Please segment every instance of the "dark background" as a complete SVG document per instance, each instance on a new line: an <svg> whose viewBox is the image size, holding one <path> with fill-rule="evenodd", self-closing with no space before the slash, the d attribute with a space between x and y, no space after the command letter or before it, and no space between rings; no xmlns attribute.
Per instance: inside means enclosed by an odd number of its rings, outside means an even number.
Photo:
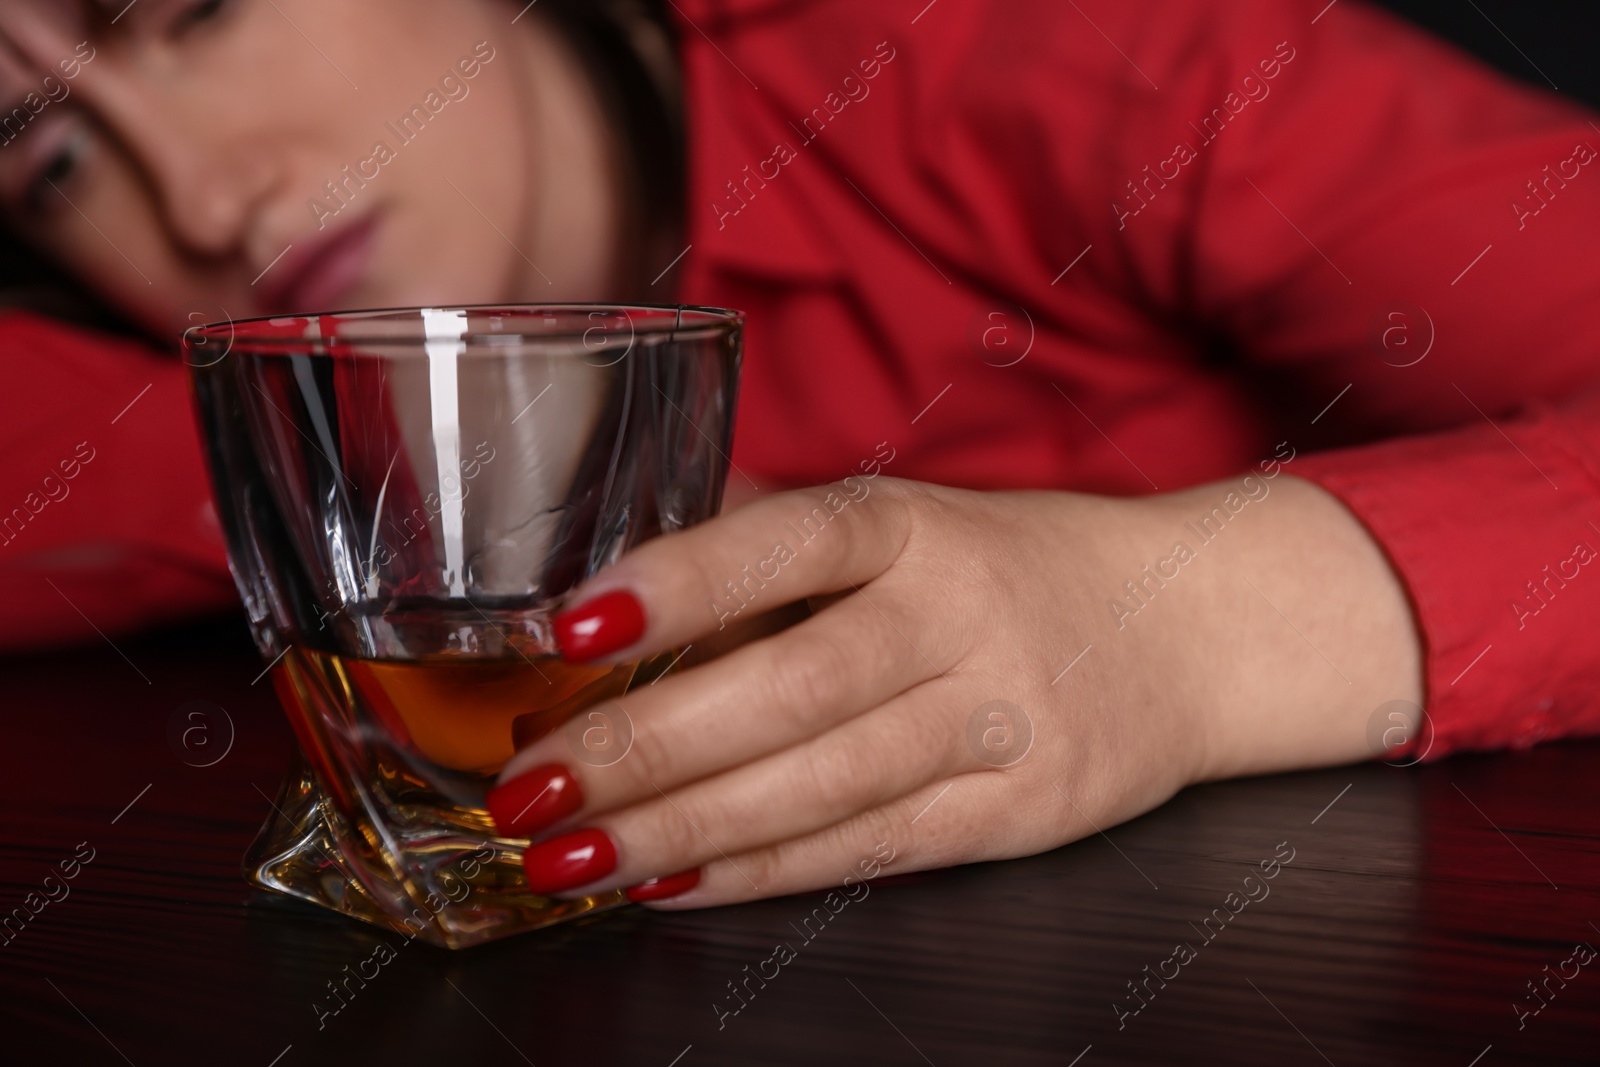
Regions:
<svg viewBox="0 0 1600 1067"><path fill-rule="evenodd" d="M1403 15L1463 47L1516 78L1549 89L1552 81L1561 93L1600 108L1600 68L1595 64L1596 43L1600 41L1600 4L1592 0L1377 0L1378 5Z"/></svg>
<svg viewBox="0 0 1600 1067"><path fill-rule="evenodd" d="M1593 887L1600 885L1600 742L1571 742L1402 769L1377 764L1200 786L1112 835L1026 859L896 879L849 909L745 1012L720 1029L710 1004L817 900L791 897L705 913L654 915L636 909L459 954L405 947L377 985L322 1028L313 1010L343 968L368 958L385 933L284 900L249 894L236 863L259 825L292 741L269 687L248 684L262 666L238 622L202 627L109 646L0 660L7 743L0 766L0 906L10 907L83 837L99 851L71 892L0 950L0 1063L273 1065L454 1063L566 1065L985 1064L1074 1063L1210 1063L1423 1065L1593 1064L1600 1025L1600 973L1590 967L1523 1028L1512 1011L1528 983L1570 954L1574 939L1600 943ZM1600 107L1600 0L1385 0L1384 4L1523 80ZM1200 962L1120 1031L1112 1004L1239 875L1285 840L1298 858ZM220 768L196 768L171 751L163 725L197 696L228 707L239 741Z"/></svg>

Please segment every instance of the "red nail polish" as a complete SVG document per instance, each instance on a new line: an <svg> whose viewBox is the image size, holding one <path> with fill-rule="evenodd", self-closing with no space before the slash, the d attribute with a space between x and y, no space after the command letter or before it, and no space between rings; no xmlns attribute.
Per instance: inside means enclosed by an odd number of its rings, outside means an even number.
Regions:
<svg viewBox="0 0 1600 1067"><path fill-rule="evenodd" d="M536 893L549 894L571 889L602 878L613 871L616 865L616 849L608 834L593 828L576 831L532 846L524 853L523 862L530 890Z"/></svg>
<svg viewBox="0 0 1600 1067"><path fill-rule="evenodd" d="M488 791L486 805L501 836L528 837L577 812L583 805L583 792L577 780L566 767L560 764L546 764L534 768Z"/></svg>
<svg viewBox="0 0 1600 1067"><path fill-rule="evenodd" d="M553 620L556 641L564 659L576 661L595 660L634 644L644 634L645 622L643 607L634 595L619 589L588 601L577 607L558 613Z"/></svg>
<svg viewBox="0 0 1600 1067"><path fill-rule="evenodd" d="M628 900L637 903L666 899L678 896L696 887L701 882L701 872L699 867L672 875L645 881L625 890Z"/></svg>

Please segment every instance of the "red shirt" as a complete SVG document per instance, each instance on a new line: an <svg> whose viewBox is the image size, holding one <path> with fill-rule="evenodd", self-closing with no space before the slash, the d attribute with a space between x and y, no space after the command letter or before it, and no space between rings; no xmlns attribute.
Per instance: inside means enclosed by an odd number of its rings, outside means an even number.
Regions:
<svg viewBox="0 0 1600 1067"><path fill-rule="evenodd" d="M678 0L690 143L688 251L659 284L663 296L750 312L734 472L766 489L838 479L891 447L890 475L972 487L1052 487L1120 494L1170 490L1247 471L1275 459L1340 496L1384 547L1408 589L1424 640L1434 754L1600 730L1599 669L1585 625L1600 620L1600 406L1593 324L1600 300L1600 263L1589 246L1600 219L1600 129L1587 111L1505 80L1433 39L1353 0L1076 0L934 0ZM0 333L11 370L0 516L86 439L96 457L8 543L0 533L0 641L15 646L116 631L226 602L230 596L177 364L18 315ZM149 382L152 388L113 424L110 419Z"/></svg>

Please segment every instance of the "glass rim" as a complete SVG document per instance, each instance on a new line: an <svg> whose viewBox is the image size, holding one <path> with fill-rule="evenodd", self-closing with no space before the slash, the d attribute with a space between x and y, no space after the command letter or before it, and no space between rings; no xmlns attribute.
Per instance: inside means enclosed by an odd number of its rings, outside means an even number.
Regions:
<svg viewBox="0 0 1600 1067"><path fill-rule="evenodd" d="M421 354L428 336L406 337L383 333L346 332L320 337L287 334L280 331L297 322L306 326L322 321L345 323L416 322L423 313L468 313L530 320L556 312L619 312L628 317L631 333L667 337L682 333L742 327L746 317L743 311L704 305L676 304L582 302L451 305L427 307L393 307L261 316L242 319L225 319L184 329L180 339L185 347L206 345L212 341L226 341L230 349L240 343L267 349L284 349L337 344L416 346ZM594 327L580 325L572 329L534 332L520 329L468 330L449 338L467 344L489 340L539 342L582 341ZM630 311L673 316L671 323L634 323ZM686 315L699 321L685 322Z"/></svg>

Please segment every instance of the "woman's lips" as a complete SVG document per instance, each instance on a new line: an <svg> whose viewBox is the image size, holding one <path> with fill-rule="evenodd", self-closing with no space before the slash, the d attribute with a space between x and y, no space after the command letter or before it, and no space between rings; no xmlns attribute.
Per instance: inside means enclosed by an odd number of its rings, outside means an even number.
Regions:
<svg viewBox="0 0 1600 1067"><path fill-rule="evenodd" d="M340 301L364 279L373 251L379 226L377 218L370 217L335 231L296 241L285 256L254 283L261 292L262 311L266 314L314 313L341 310Z"/></svg>

